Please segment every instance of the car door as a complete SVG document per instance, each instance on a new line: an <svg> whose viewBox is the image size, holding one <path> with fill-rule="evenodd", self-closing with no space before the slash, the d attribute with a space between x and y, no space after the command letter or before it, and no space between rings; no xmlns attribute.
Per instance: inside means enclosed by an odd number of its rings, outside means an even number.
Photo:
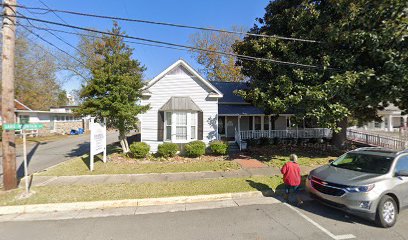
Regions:
<svg viewBox="0 0 408 240"><path fill-rule="evenodd" d="M398 194L400 197L401 205L404 206L408 206L408 177L397 177L399 180L399 184L397 187ZM402 156L398 161L395 168L395 173L402 170L408 171L408 156Z"/></svg>

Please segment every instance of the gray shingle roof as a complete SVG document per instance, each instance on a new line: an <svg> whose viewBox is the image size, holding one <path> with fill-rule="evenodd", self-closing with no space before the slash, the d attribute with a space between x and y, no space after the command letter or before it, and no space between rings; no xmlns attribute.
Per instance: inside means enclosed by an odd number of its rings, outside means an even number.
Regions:
<svg viewBox="0 0 408 240"><path fill-rule="evenodd" d="M227 102L229 103L233 102L234 103L245 103L244 99L241 97L234 94L235 89L236 90L241 90L248 89L247 83L243 82L223 82L211 81L212 85L216 87L218 90L222 92L223 96L220 100L219 98L219 103Z"/></svg>

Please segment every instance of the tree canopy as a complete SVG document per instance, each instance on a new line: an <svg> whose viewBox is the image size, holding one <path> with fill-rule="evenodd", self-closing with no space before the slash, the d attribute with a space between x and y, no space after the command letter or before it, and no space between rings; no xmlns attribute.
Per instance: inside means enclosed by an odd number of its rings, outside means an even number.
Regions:
<svg viewBox="0 0 408 240"><path fill-rule="evenodd" d="M141 97L141 90L143 86L142 78L145 67L138 61L131 58L133 50L123 42L123 37L118 36L124 34L116 22L110 32L115 35L103 35L100 41L95 42L94 47L94 53L98 56L90 66L91 78L85 82L80 92L81 102L80 106L75 113L85 116L89 115L101 119L106 117L108 126L119 130L119 137L124 153L129 150L125 134L131 130L136 129L138 121L136 116L141 113L145 112L150 106L141 106L138 104Z"/></svg>
<svg viewBox="0 0 408 240"><path fill-rule="evenodd" d="M270 62L237 60L238 65L242 66L242 73L250 78L250 90L239 92L245 99L273 114L279 114L295 111L298 117L312 118L322 126L338 130L346 127L345 120L350 117L361 123L378 119L377 112L391 103L404 110L408 110L408 37L407 2L400 0L330 0L326 1L316 0L277 0L269 3L263 18L257 19L258 23L249 31L253 33L315 40L318 42L304 42L247 36L244 40L234 45L235 52L239 54L319 66L318 69L277 64Z"/></svg>
<svg viewBox="0 0 408 240"><path fill-rule="evenodd" d="M212 81L239 82L244 80L244 77L241 72L241 67L235 64L236 60L235 56L226 56L211 52L192 50L192 55L203 68L198 70L209 80ZM229 33L221 32L200 31L190 36L190 41L194 47L214 51L230 53L234 53L232 47L235 42L242 39L238 35ZM234 32L235 31L245 32L242 27L233 27Z"/></svg>
<svg viewBox="0 0 408 240"><path fill-rule="evenodd" d="M67 100L65 92L62 89L61 82L57 81L56 74L58 71L58 62L49 49L38 42L30 41L28 37L28 33L19 28L18 29L16 38L15 69L15 98L34 110L49 110L49 107L60 105L63 101L62 95L65 95L65 100Z"/></svg>

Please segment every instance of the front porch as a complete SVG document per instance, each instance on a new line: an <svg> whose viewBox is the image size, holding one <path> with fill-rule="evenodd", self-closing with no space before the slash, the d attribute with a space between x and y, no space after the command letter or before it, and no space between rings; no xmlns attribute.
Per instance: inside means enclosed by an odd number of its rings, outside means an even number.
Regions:
<svg viewBox="0 0 408 240"><path fill-rule="evenodd" d="M218 135L221 140L237 143L240 149L242 149L242 143L248 141L246 140L265 138L272 139L276 138L283 139L330 139L332 136L332 130L325 128L316 128L311 123L303 122L302 127L291 122L291 115L285 115L277 117L266 115L238 116L230 116L219 116L218 121Z"/></svg>
<svg viewBox="0 0 408 240"><path fill-rule="evenodd" d="M220 115L218 118L218 133L219 139L226 141L235 141L236 135L235 137L236 131L240 132L255 131L286 130L296 126L291 123L290 115L282 115L278 117L274 117L269 115L257 114L255 115Z"/></svg>

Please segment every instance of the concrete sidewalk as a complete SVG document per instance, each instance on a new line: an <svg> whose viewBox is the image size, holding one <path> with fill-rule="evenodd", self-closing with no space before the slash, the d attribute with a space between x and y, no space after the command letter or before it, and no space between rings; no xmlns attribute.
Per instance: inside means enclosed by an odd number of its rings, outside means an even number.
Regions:
<svg viewBox="0 0 408 240"><path fill-rule="evenodd" d="M125 174L103 175L89 175L67 176L44 176L34 175L32 179L31 186L50 186L73 185L102 184L138 183L163 182L188 181L194 180L207 179L232 178L260 176L270 176L279 175L280 173L277 168L269 167L263 168L253 168L241 169L232 171L218 172L213 171L197 172L169 173L160 173L138 174ZM24 179L19 184L24 187Z"/></svg>

